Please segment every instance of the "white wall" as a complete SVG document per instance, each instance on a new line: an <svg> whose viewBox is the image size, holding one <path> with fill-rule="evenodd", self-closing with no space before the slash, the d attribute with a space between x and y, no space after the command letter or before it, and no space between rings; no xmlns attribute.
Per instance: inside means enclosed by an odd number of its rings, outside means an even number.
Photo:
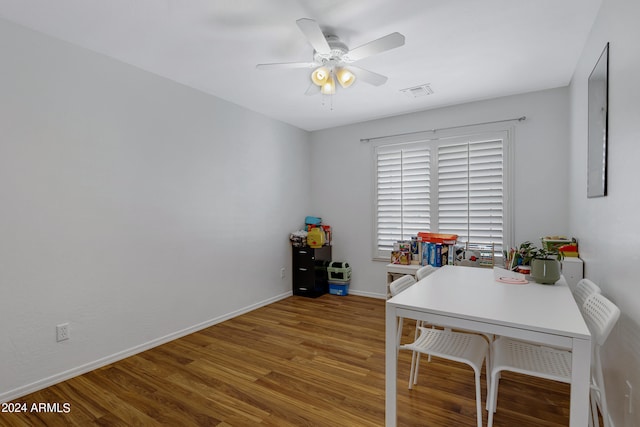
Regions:
<svg viewBox="0 0 640 427"><path fill-rule="evenodd" d="M639 223L640 197L638 172L640 155L640 51L637 44L640 39L640 2L626 0L605 0L575 72L570 89L571 117L571 161L570 226L571 232L580 238L580 253L585 262L585 274L603 288L603 293L615 302L622 310L622 316L606 345L605 375L612 417L617 427L640 426L640 230ZM609 104L608 193L607 197L590 199L586 198L587 132L587 79L607 41L610 43L609 64ZM634 388L633 414L628 414L625 380L630 380Z"/></svg>
<svg viewBox="0 0 640 427"><path fill-rule="evenodd" d="M313 212L334 228L333 259L349 262L353 269L350 292L379 297L385 296L385 263L372 261L373 229L373 164L370 143L359 142L363 138L515 118L526 115L526 121L515 123L515 160L514 175L515 225L514 238L517 243L527 240L538 242L542 235L568 233L568 147L569 129L568 88L550 90L448 107L331 129L312 133L312 160Z"/></svg>
<svg viewBox="0 0 640 427"><path fill-rule="evenodd" d="M626 0L605 0L570 87L454 106L322 131L307 133L142 71L24 29L0 20L0 53L3 57L0 97L0 401L7 400L290 293L290 254L286 236L309 214L321 216L334 228L334 259L349 261L354 270L350 292L379 297L384 295L384 263L371 261L373 188L371 144L359 142L362 138L525 116L528 120L515 125L515 241L536 240L543 234L566 233L578 237L587 272L624 311L620 322L607 344L606 373L615 427L640 425L640 297L640 234L636 217L640 205L635 172L640 149L640 58L638 52L640 4ZM611 42L610 67L609 196L598 199L586 199L586 79L606 41ZM55 343L55 324L71 322L71 341ZM635 415L626 414L624 380L633 383ZM287 267L287 279L280 279L280 267Z"/></svg>
<svg viewBox="0 0 640 427"><path fill-rule="evenodd" d="M0 56L2 60L0 83L0 377L0 401L4 401L245 310L291 294L289 232L299 227L308 211L310 186L308 133L132 67L0 20ZM55 324L70 322L71 340L55 343ZM287 279L280 278L280 267L287 267Z"/></svg>

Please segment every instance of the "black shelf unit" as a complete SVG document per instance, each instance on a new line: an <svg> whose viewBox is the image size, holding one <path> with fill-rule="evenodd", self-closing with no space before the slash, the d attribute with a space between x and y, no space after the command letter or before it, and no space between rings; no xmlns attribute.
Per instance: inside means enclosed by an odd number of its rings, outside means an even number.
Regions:
<svg viewBox="0 0 640 427"><path fill-rule="evenodd" d="M319 248L303 247L292 247L293 252L292 267L293 294L308 297L316 297L328 292L328 280L327 267L331 260L331 245L326 245Z"/></svg>

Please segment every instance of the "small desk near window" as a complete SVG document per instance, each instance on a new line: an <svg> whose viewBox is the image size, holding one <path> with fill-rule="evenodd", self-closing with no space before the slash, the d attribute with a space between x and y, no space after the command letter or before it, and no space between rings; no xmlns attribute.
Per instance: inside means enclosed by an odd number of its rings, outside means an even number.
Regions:
<svg viewBox="0 0 640 427"><path fill-rule="evenodd" d="M416 264L405 265L399 264L393 264L391 263L386 265L386 291L387 299L391 297L389 286L393 281L402 276L407 275L411 275L415 277L417 270L423 266Z"/></svg>

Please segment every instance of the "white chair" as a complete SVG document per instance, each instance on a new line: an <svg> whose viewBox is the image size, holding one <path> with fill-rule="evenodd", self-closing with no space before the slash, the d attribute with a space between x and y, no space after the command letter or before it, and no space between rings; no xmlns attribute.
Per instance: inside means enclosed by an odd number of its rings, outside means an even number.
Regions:
<svg viewBox="0 0 640 427"><path fill-rule="evenodd" d="M400 350L408 350L467 364L473 369L475 377L477 417L477 423L478 427L482 427L481 388L480 378L482 366L487 354L489 345L485 339L479 335L431 328L418 327L420 334L416 341L412 343L400 346ZM413 374L414 370L412 369L409 381L409 388L411 389L414 382ZM489 376L489 367L487 363L487 380ZM488 380L487 382L487 390L490 389Z"/></svg>
<svg viewBox="0 0 640 427"><path fill-rule="evenodd" d="M496 409L500 373L505 370L568 383L571 383L571 373L572 355L570 350L553 348L509 338L501 337L492 343L492 354L491 385L488 400L489 407L488 427L492 427L494 413ZM608 422L608 413L600 363L600 348L605 341L619 317L620 311L616 306L599 293L592 293L586 300L582 310L583 315L592 335L592 344L594 355L594 362L592 369L591 417L589 424L591 425L594 418L597 426L597 413L594 413L594 405L597 399L605 421L605 426L609 427Z"/></svg>
<svg viewBox="0 0 640 427"><path fill-rule="evenodd" d="M437 267L427 265L420 268L416 271L415 276L418 281L437 271ZM420 353L413 352L412 357L411 371L411 375L415 382L413 384L417 382L418 371L419 367ZM415 339L418 339L419 329L417 329L421 326L425 326L424 322L420 321L416 321ZM431 360L431 355L428 358L429 363Z"/></svg>
<svg viewBox="0 0 640 427"><path fill-rule="evenodd" d="M592 335L593 351L591 373L592 371L591 384L591 402L593 422L595 426L599 426L598 415L598 408L602 416L605 427L610 427L610 423L603 376L602 370L600 350L616 323L620 316L620 309L613 303L599 293L593 293L587 298L582 307L582 311L583 315Z"/></svg>
<svg viewBox="0 0 640 427"><path fill-rule="evenodd" d="M417 384L419 370L420 360L420 352L414 352L412 356L411 371L411 383L409 388L411 389L413 385ZM418 281L424 278L438 270L437 268L430 265L425 266L417 270L415 274ZM416 333L415 338L418 338L419 327L427 326L421 321L416 322ZM488 334L484 334L489 344L494 339L493 335ZM490 365L490 357L487 353L487 364ZM428 360L430 363L431 359L431 355L429 355ZM451 328L444 328L446 330L450 332Z"/></svg>
<svg viewBox="0 0 640 427"><path fill-rule="evenodd" d="M405 275L395 280L389 285L390 291L392 296L395 296L404 290L416 283L416 279L410 275Z"/></svg>
<svg viewBox="0 0 640 427"><path fill-rule="evenodd" d="M416 278L418 281L429 275L437 270L437 268L430 265L426 265L418 269L415 274Z"/></svg>
<svg viewBox="0 0 640 427"><path fill-rule="evenodd" d="M595 283L588 279L581 279L577 284L573 292L574 299L578 305L582 310L584 303L589 296L593 293L601 293L601 289Z"/></svg>
<svg viewBox="0 0 640 427"><path fill-rule="evenodd" d="M392 297L398 295L398 294L411 286L417 282L414 277L410 275L405 275L395 280L389 285L389 289ZM399 347L402 333L403 325L404 318L400 317L398 318L397 337L397 341L396 346Z"/></svg>

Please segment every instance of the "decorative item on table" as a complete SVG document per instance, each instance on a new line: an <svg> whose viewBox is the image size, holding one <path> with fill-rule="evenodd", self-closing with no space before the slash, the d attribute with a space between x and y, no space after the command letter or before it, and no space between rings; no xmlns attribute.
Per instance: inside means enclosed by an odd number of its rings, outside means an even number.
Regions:
<svg viewBox="0 0 640 427"><path fill-rule="evenodd" d="M291 233L290 234L289 238L293 247L302 247L307 246L307 231L303 230L299 230Z"/></svg>
<svg viewBox="0 0 640 427"><path fill-rule="evenodd" d="M537 250L531 262L531 276L537 283L544 284L555 284L560 279L561 273L561 268L560 261L562 260L563 256L562 252L553 253L543 248L538 250Z"/></svg>
<svg viewBox="0 0 640 427"><path fill-rule="evenodd" d="M450 244L456 244L459 235L453 234L438 233L424 232L418 232L418 239L421 239L421 241L426 242L445 244L449 245Z"/></svg>
<svg viewBox="0 0 640 427"><path fill-rule="evenodd" d="M564 255L564 257L576 258L580 256L580 254L578 251L578 245L576 244L572 244L568 245L563 245L558 248L558 252L562 252L562 255Z"/></svg>
<svg viewBox="0 0 640 427"><path fill-rule="evenodd" d="M502 283L511 284L526 284L529 282L524 275L520 273L498 267L494 267L494 280Z"/></svg>
<svg viewBox="0 0 640 427"><path fill-rule="evenodd" d="M451 265L458 265L458 261L464 256L464 252L466 248L466 245L462 244L457 244L455 245L450 245L448 264Z"/></svg>
<svg viewBox="0 0 640 427"><path fill-rule="evenodd" d="M558 251L562 253L564 257L579 257L578 245L577 246L577 243L573 244L563 245L558 248Z"/></svg>
<svg viewBox="0 0 640 427"><path fill-rule="evenodd" d="M516 271L523 267L524 271L530 264L537 250L533 243L529 241L522 242L517 249L511 248L508 252L504 250L505 268L509 270Z"/></svg>
<svg viewBox="0 0 640 427"><path fill-rule="evenodd" d="M411 241L398 241L394 243L393 249L391 253L391 264L398 264L407 265L411 264Z"/></svg>
<svg viewBox="0 0 640 427"><path fill-rule="evenodd" d="M402 251L406 251L410 253L411 253L411 241L396 241L398 242L394 243L394 250L396 249L396 245L397 245L397 249Z"/></svg>
<svg viewBox="0 0 640 427"><path fill-rule="evenodd" d="M429 265L436 267L454 263L454 249L458 236L454 234L435 233L427 232L418 232L417 239L419 246L419 263L424 266Z"/></svg>
<svg viewBox="0 0 640 427"><path fill-rule="evenodd" d="M474 267L491 268L495 267L495 244L492 242L488 243L484 242L471 242L467 241L464 245L464 249L456 253L456 264L470 266Z"/></svg>
<svg viewBox="0 0 640 427"><path fill-rule="evenodd" d="M541 238L542 248L550 253L557 253L560 247L566 245L577 244L576 238L569 239L564 236L557 235L555 236L546 236ZM577 252L577 245L576 250Z"/></svg>
<svg viewBox="0 0 640 427"><path fill-rule="evenodd" d="M430 265L430 254L431 256L430 247L431 243L425 241L420 243L421 247L420 251L421 255L420 260L421 258L420 265L424 266L429 265Z"/></svg>
<svg viewBox="0 0 640 427"><path fill-rule="evenodd" d="M563 257L562 252L553 252L544 247L539 249L530 242L527 241L519 245L518 249L511 248L509 252L505 254L506 269L513 271L518 271L524 274L529 274L532 279L541 284L554 284L560 279L560 261Z"/></svg>
<svg viewBox="0 0 640 427"><path fill-rule="evenodd" d="M419 265L421 261L420 256L420 243L417 236L412 236L411 239L411 264L414 264Z"/></svg>
<svg viewBox="0 0 640 427"><path fill-rule="evenodd" d="M401 241L394 242L393 249L391 256L391 262L395 264L410 265L412 257L411 250L411 241L405 241L401 240Z"/></svg>
<svg viewBox="0 0 640 427"><path fill-rule="evenodd" d="M402 251L393 251L391 252L391 256L390 263L392 264L405 265L409 265L411 260L410 259L410 253Z"/></svg>
<svg viewBox="0 0 640 427"><path fill-rule="evenodd" d="M440 243L422 242L423 249L422 250L423 255L422 262L423 266L429 265L435 267L440 267L447 264L448 246ZM443 262L443 255L445 260L443 264Z"/></svg>
<svg viewBox="0 0 640 427"><path fill-rule="evenodd" d="M481 256L481 251L474 249L465 249L457 255L456 258L455 264L463 266L479 267L481 264L482 254Z"/></svg>

